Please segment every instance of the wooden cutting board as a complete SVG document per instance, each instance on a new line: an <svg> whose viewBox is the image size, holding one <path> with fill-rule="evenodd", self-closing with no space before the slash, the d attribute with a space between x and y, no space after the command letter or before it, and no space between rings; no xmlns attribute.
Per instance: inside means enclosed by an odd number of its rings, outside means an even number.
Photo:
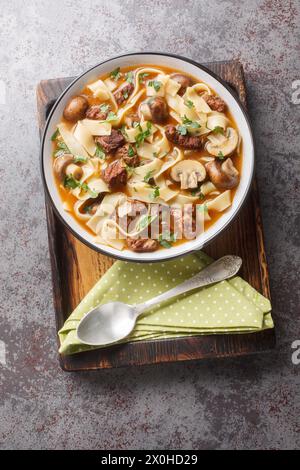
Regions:
<svg viewBox="0 0 300 470"><path fill-rule="evenodd" d="M275 347L275 329L251 334L238 334L212 335L165 340L141 341L78 354L71 356L60 356L60 366L67 371L74 371L113 368L121 366L135 366L156 363L195 360L216 357L237 356L269 350ZM95 252L77 240L56 216L49 202L46 198L46 211L51 263L55 314L57 331L61 328L68 316L92 287L114 262L113 259ZM251 193L239 215L231 225L205 251L214 258L227 254L236 254L243 258L242 277L266 297L270 299L269 279L263 237L263 233L256 181L254 181ZM37 103L40 134L44 127L47 116L56 99L74 78L42 80L37 87ZM232 87L242 103L246 108L246 92L242 65L235 61L204 64Z"/></svg>

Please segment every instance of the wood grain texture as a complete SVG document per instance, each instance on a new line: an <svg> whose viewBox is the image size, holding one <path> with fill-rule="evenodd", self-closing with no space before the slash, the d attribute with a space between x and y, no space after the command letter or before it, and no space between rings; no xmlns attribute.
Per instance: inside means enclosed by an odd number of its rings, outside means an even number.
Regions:
<svg viewBox="0 0 300 470"><path fill-rule="evenodd" d="M249 334L213 335L167 340L148 341L121 345L71 356L60 356L61 367L67 371L89 370L179 361L197 360L214 357L229 357L261 352L275 347L275 330L267 330L263 332ZM68 316L92 287L113 263L113 259L95 252L76 239L55 215L49 201L46 198L46 212L52 273L54 304L57 330L61 327ZM270 298L268 270L264 246L262 225L256 180L254 181L252 190L239 215L229 227L205 251L214 258L230 253L239 255L243 258L242 277L266 297ZM40 81L37 90L38 121L40 132L42 132L49 111L57 98L73 78L63 78ZM230 85L242 103L246 108L246 93L243 70L239 61L204 64Z"/></svg>

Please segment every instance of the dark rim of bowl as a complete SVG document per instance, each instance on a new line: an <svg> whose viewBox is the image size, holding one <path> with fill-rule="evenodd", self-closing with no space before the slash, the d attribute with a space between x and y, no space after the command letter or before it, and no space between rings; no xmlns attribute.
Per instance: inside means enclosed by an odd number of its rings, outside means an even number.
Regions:
<svg viewBox="0 0 300 470"><path fill-rule="evenodd" d="M230 86L213 72L204 66L193 60L177 54L166 53L162 52L131 52L118 55L101 62L90 68L75 78L60 95L55 102L52 107L46 121L41 140L40 159L40 163L42 179L47 198L50 200L55 212L59 219L74 236L91 249L102 254L116 259L130 262L149 263L163 262L178 258L195 252L201 250L208 245L230 225L239 213L245 202L251 188L254 174L255 158L255 148L252 128L249 117L245 109L238 96ZM62 216L59 211L51 196L45 176L43 156L44 144L49 124L54 113L61 100L73 85L85 75L102 65L113 60L125 57L136 56L139 55L148 55L165 56L175 58L191 64L210 75L222 85L231 95L238 105L246 121L253 148L253 160L252 173L247 187L240 203L235 212L229 219L226 224L219 229L213 236L202 245L197 248L187 249L178 254L166 257L162 257L158 259L136 259L132 260L125 256L112 254L99 247L96 247L74 230Z"/></svg>

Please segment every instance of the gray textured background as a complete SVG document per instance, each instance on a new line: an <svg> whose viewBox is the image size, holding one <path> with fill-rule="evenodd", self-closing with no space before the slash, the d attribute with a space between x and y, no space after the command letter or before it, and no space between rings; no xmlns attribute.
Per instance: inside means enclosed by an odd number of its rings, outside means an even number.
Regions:
<svg viewBox="0 0 300 470"><path fill-rule="evenodd" d="M171 448L299 448L300 439L299 367L291 363L291 342L300 338L299 285L299 251L300 239L299 190L299 126L300 106L291 103L292 82L300 77L300 1L263 0L225 1L154 0L150 1L42 0L0 0L0 84L6 85L6 104L0 104L1 180L0 232L1 242L0 340L6 343L6 364L0 365L1 388L0 399L0 447L5 448ZM274 353L244 359L211 361L195 364L166 365L100 373L66 374L59 369L57 360L49 262L43 196L38 163L39 142L36 121L35 89L39 79L75 75L99 61L123 52L146 49L175 52L203 61L237 58L245 65L250 111L258 146L257 168L278 337L278 349Z"/></svg>

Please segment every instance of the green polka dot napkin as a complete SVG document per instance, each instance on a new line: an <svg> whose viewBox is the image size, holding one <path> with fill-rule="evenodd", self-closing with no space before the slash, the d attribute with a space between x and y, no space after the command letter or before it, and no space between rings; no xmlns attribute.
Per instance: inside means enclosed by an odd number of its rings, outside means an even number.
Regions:
<svg viewBox="0 0 300 470"><path fill-rule="evenodd" d="M174 338L185 336L206 334L255 332L264 329L273 328L270 302L238 276L222 282L184 294L157 306L140 317L132 334L122 342L142 341L152 339ZM158 264L154 263L142 264L117 261L96 284L81 302L66 321L63 327L59 332L60 344L60 353L68 355L95 348L85 345L78 340L76 333L77 326L81 318L95 306L116 300L132 304L143 302L173 287L191 277L212 261L205 253L199 252L178 259Z"/></svg>

